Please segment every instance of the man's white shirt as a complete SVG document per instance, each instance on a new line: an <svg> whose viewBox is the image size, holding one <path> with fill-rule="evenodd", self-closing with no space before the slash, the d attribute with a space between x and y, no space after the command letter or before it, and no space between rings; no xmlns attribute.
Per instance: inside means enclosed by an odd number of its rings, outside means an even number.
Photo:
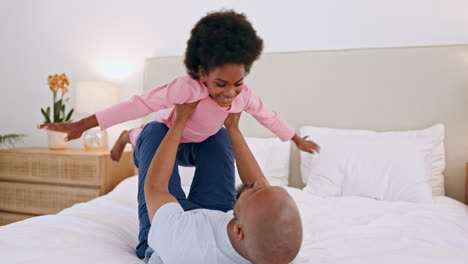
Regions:
<svg viewBox="0 0 468 264"><path fill-rule="evenodd" d="M148 237L148 244L155 251L147 263L152 264L157 264L162 263L166 264L189 263L197 264L224 263L251 263L236 252L229 239L227 232L227 225L234 217L232 211L226 213L219 211L204 209L198 209L185 212L180 204L172 202L166 204L159 208L154 217L151 226Z"/></svg>

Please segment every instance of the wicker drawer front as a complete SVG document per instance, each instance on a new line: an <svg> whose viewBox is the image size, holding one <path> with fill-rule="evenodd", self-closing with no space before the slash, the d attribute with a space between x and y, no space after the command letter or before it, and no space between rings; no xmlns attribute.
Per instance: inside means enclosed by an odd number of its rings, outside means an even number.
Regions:
<svg viewBox="0 0 468 264"><path fill-rule="evenodd" d="M99 189L74 187L55 186L38 184L19 183L11 182L0 182L0 210L31 214L54 214L77 203L88 201L99 196Z"/></svg>
<svg viewBox="0 0 468 264"><path fill-rule="evenodd" d="M100 182L99 172L100 173L98 157L86 156L72 156L48 155L21 153L0 153L0 179L6 180L23 181L29 181L49 183L55 183L91 185L99 186Z"/></svg>
<svg viewBox="0 0 468 264"><path fill-rule="evenodd" d="M33 217L33 215L29 215L12 213L4 212L0 212L0 226L2 225L6 225L11 223L23 220L28 218Z"/></svg>

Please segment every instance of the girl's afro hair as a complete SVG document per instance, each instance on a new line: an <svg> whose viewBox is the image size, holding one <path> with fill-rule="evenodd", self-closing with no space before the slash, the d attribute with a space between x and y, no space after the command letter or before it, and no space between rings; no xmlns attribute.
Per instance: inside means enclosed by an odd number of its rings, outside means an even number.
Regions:
<svg viewBox="0 0 468 264"><path fill-rule="evenodd" d="M187 43L184 62L188 73L193 79L199 79L198 71L200 66L207 73L217 67L227 64L243 64L247 73L249 72L253 62L259 58L263 48L263 40L257 35L255 30L244 14L237 13L231 10L221 11L209 13L204 17L198 21L192 30L190 38Z"/></svg>

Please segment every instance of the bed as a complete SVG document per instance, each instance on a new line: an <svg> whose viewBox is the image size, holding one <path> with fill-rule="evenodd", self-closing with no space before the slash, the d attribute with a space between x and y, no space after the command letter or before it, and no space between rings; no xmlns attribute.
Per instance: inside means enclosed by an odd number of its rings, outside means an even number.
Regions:
<svg viewBox="0 0 468 264"><path fill-rule="evenodd" d="M298 131L306 125L314 125L318 128L365 129L379 131L403 131L423 128L439 123L444 123L443 164L438 164L444 176L438 181L439 190L430 194L430 202L393 200L352 194L329 196L316 194L308 182L315 176L304 177L304 164L308 164L294 147L281 144L281 150L253 150L261 166L275 183L285 187L298 204L304 225L304 237L301 252L293 263L468 263L468 207L463 203L465 196L465 169L467 156L468 108L466 103L468 96L468 45L437 47L351 50L345 51L323 51L267 54L255 65L247 83L273 108L279 112ZM124 180L110 193L85 203L77 204L57 214L37 217L0 227L0 263L144 263L134 255L138 229L135 176ZM183 72L181 57L157 57L146 60L144 89L147 90L169 81ZM267 137L272 135L245 114L242 120L242 129L248 137ZM186 190L190 180L190 170L185 170L183 180ZM276 159L267 158L265 153L274 153ZM257 145L273 147L280 145L262 143Z"/></svg>
<svg viewBox="0 0 468 264"><path fill-rule="evenodd" d="M358 197L319 198L294 187L287 187L288 192L294 197L300 209L304 225L304 239L301 251L294 263L412 263L438 263L465 264L468 259L468 214L466 206L452 199L441 196L436 198L433 204L419 204L404 202L385 202ZM137 239L138 226L136 196L137 180L134 176L123 181L109 194L64 210L56 215L42 216L29 219L0 228L0 263L112 263L116 264L145 263L135 256L134 249Z"/></svg>

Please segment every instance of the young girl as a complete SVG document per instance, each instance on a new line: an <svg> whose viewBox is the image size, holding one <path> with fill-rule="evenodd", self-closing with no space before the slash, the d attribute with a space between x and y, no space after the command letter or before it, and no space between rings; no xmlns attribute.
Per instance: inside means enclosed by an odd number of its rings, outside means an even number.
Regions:
<svg viewBox="0 0 468 264"><path fill-rule="evenodd" d="M185 63L188 75L180 77L165 85L154 89L141 96L135 96L129 100L99 112L75 123L45 124L39 127L68 133L67 140L79 138L84 131L98 125L104 129L119 123L140 118L156 111L153 121L142 128L137 128L122 134L113 149L112 157L118 161L126 143L131 142L135 147L134 155L135 163L139 169L139 189L138 193L140 228L140 243L137 248L137 255L142 259L147 248L146 240L150 224L147 214L143 188L147 170L153 156L175 117L174 104L199 102L197 108L185 127L178 153L177 161L170 184L170 191L179 201L185 210L204 208L227 211L232 209L235 199L233 154L229 139L223 127L224 122L229 113L247 112L282 140L292 140L300 150L312 153L318 151L319 147L313 142L298 136L292 128L275 112L269 109L255 93L243 82L254 61L258 59L263 48L263 42L245 16L231 11L221 11L208 14L199 21L192 30L185 54ZM177 165L195 166L196 170L188 199L181 188Z"/></svg>

